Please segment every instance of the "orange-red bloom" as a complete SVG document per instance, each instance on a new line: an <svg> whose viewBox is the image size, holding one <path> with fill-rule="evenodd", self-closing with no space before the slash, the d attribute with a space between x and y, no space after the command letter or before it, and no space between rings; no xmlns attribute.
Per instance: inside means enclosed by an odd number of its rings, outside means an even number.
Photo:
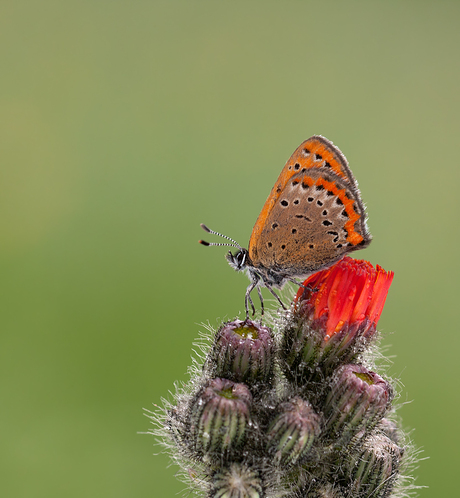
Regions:
<svg viewBox="0 0 460 498"><path fill-rule="evenodd" d="M300 305L304 309L311 320L321 324L325 331L325 341L345 328L360 329L360 335L365 335L369 330L374 330L381 315L388 291L393 279L394 273L385 271L378 264L375 269L369 262L345 257L330 268L316 273L308 278L304 283L305 288L300 288L295 298L296 308Z"/></svg>

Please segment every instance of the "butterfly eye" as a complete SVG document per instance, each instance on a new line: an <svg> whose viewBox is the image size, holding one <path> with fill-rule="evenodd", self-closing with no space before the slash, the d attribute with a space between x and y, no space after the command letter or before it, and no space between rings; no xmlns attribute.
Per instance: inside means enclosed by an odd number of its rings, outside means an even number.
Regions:
<svg viewBox="0 0 460 498"><path fill-rule="evenodd" d="M242 268L245 264L246 258L246 253L242 251L240 251L234 256L236 256L238 267Z"/></svg>

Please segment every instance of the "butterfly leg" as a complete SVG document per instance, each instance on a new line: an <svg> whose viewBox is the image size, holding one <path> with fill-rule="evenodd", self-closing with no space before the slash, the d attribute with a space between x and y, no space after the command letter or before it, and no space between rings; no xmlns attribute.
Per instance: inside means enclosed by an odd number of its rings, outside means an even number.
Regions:
<svg viewBox="0 0 460 498"><path fill-rule="evenodd" d="M255 308L252 300L250 296L250 294L257 284L257 282L252 282L247 288L245 296L245 300L246 318L248 321L249 317L249 308L248 304L250 303L252 311L253 317L255 313Z"/></svg>
<svg viewBox="0 0 460 498"><path fill-rule="evenodd" d="M255 307L252 300L251 296L249 294L248 299L248 300L252 310L252 314L254 317L255 311Z"/></svg>
<svg viewBox="0 0 460 498"><path fill-rule="evenodd" d="M261 305L261 315L264 315L264 302L260 286L258 284L257 286L257 290Z"/></svg>
<svg viewBox="0 0 460 498"><path fill-rule="evenodd" d="M265 284L266 288L268 289L273 296L277 299L279 303L285 311L287 309L284 305L280 298L275 292L271 286L266 283Z"/></svg>
<svg viewBox="0 0 460 498"><path fill-rule="evenodd" d="M301 282L294 278L289 278L289 281L299 286L299 287L306 288L308 287L304 285L303 282Z"/></svg>
<svg viewBox="0 0 460 498"><path fill-rule="evenodd" d="M318 289L314 287L313 287L309 284L306 285L302 282L300 282L293 278L290 278L289 281L297 285L299 285L299 287L303 289L303 292L307 291L311 293Z"/></svg>

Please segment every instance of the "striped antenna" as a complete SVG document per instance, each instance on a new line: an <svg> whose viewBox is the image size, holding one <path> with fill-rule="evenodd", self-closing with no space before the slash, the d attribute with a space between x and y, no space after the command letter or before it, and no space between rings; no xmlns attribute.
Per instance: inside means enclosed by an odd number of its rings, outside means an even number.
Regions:
<svg viewBox="0 0 460 498"><path fill-rule="evenodd" d="M208 233L216 235L224 238L232 242L231 244L229 243L210 243L203 240L199 240L199 243L206 246L229 246L237 248L241 250L242 250L242 247L234 240L227 236L213 230L209 229L206 225L202 224L200 224L201 228L207 232Z"/></svg>

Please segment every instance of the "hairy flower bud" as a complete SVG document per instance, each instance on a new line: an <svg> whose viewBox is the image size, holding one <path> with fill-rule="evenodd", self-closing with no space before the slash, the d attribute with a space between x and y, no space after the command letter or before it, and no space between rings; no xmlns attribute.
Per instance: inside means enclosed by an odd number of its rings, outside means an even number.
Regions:
<svg viewBox="0 0 460 498"><path fill-rule="evenodd" d="M401 438L400 430L397 424L392 420L387 419L383 418L378 425L378 429L391 440L399 446Z"/></svg>
<svg viewBox="0 0 460 498"><path fill-rule="evenodd" d="M351 481L349 488L351 496L361 497L384 498L390 496L392 490L398 475L403 450L387 437L383 435L378 435L368 440L360 453L347 468L348 472L347 478Z"/></svg>
<svg viewBox="0 0 460 498"><path fill-rule="evenodd" d="M332 485L328 484L319 483L319 484L310 487L309 491L304 495L307 498L345 498L341 491Z"/></svg>
<svg viewBox="0 0 460 498"><path fill-rule="evenodd" d="M235 463L226 468L220 470L213 475L211 479L211 491L209 495L210 498L263 498L265 495L261 478L258 472L246 466Z"/></svg>
<svg viewBox="0 0 460 498"><path fill-rule="evenodd" d="M313 410L310 404L297 396L290 401L281 404L279 408L280 413L274 420L268 430L268 452L273 455L276 462L283 464L293 464L308 453L315 439L319 435L320 429L320 418Z"/></svg>
<svg viewBox="0 0 460 498"><path fill-rule="evenodd" d="M381 419L389 407L392 397L392 390L390 385L378 375L359 365L345 365L337 370L331 382L331 388L325 403L324 414L327 420L326 429L330 437L338 437L341 443L348 440L360 431L372 429Z"/></svg>
<svg viewBox="0 0 460 498"><path fill-rule="evenodd" d="M194 445L194 449L199 455L215 452L225 452L240 447L244 441L250 424L250 411L252 403L252 396L248 388L243 384L238 384L226 379L216 378L210 380L206 386L199 392L192 402L189 411L189 419L188 430Z"/></svg>
<svg viewBox="0 0 460 498"><path fill-rule="evenodd" d="M393 278L393 273L385 271L379 266L374 267L366 261L345 257L335 265L328 269L315 273L304 282L295 299L292 318L284 333L282 345L282 366L287 376L293 380L302 381L313 379L320 368L322 377L329 375L338 364L351 362L375 336L377 322L380 317L387 294Z"/></svg>
<svg viewBox="0 0 460 498"><path fill-rule="evenodd" d="M218 330L215 341L209 356L208 365L212 365L213 372L216 376L228 378L236 382L244 382L250 384L258 382L270 383L273 377L274 357L274 341L270 329L251 321L236 320L225 324Z"/></svg>

